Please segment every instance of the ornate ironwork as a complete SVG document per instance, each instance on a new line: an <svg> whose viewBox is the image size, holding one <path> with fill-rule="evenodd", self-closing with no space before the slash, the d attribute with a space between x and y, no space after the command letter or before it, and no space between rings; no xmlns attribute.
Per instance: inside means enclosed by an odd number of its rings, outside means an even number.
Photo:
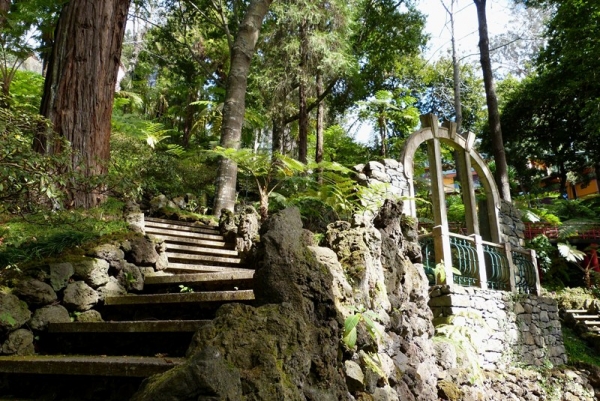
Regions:
<svg viewBox="0 0 600 401"><path fill-rule="evenodd" d="M435 255L433 237L429 236L420 239L421 251L423 266L430 285L436 285L435 274L435 270L436 265L435 260Z"/></svg>
<svg viewBox="0 0 600 401"><path fill-rule="evenodd" d="M478 264L477 257L477 253L475 245L472 241L454 236L450 236L450 243L452 254L452 266L458 270L461 274L454 274L454 283L465 286L479 286Z"/></svg>
<svg viewBox="0 0 600 401"><path fill-rule="evenodd" d="M503 249L492 245L484 244L483 246L484 256L486 268L488 288L493 289L510 291L510 271L509 262Z"/></svg>
<svg viewBox="0 0 600 401"><path fill-rule="evenodd" d="M512 254L513 263L516 269L515 276L515 284L519 292L530 294L536 294L536 267L528 255L517 251L513 251Z"/></svg>

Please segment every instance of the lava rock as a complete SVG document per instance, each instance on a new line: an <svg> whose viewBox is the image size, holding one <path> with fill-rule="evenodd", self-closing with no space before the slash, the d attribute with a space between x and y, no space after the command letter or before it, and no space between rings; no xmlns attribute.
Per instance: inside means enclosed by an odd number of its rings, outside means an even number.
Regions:
<svg viewBox="0 0 600 401"><path fill-rule="evenodd" d="M70 283L64 291L63 302L66 307L72 310L79 311L85 311L94 307L99 302L99 296L97 292L83 281L75 281L77 282Z"/></svg>
<svg viewBox="0 0 600 401"><path fill-rule="evenodd" d="M51 304L57 300L57 295L51 286L41 281L34 279L28 279L19 282L13 291L13 294L17 295L21 299L28 303L29 305L40 306Z"/></svg>
<svg viewBox="0 0 600 401"><path fill-rule="evenodd" d="M61 305L49 305L36 310L28 324L33 330L37 330L41 331L47 329L48 323L69 323L71 320L68 312L66 308Z"/></svg>

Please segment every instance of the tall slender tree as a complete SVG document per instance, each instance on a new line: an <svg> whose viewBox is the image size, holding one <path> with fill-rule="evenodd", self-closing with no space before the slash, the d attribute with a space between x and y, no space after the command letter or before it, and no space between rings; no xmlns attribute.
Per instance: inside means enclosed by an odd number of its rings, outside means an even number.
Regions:
<svg viewBox="0 0 600 401"><path fill-rule="evenodd" d="M47 72L41 108L41 113L53 123L55 132L64 137L72 144L72 168L80 171L84 177L90 178L105 174L110 154L110 145L111 115L116 81L130 0L72 0L64 5L56 28L54 44ZM78 188L72 189L70 201L74 207L91 207L97 205L103 198L97 187ZM60 153L62 149L41 134L35 139L34 147L37 151L50 154Z"/></svg>
<svg viewBox="0 0 600 401"><path fill-rule="evenodd" d="M245 110L245 100L248 78L251 62L262 24L273 0L252 0L248 6L231 49L231 64L227 82L227 90L223 110L223 118L220 145L225 148L240 149L241 133ZM234 210L236 196L237 164L229 159L221 158L218 169L213 213L219 217L222 209Z"/></svg>
<svg viewBox="0 0 600 401"><path fill-rule="evenodd" d="M490 55L488 30L486 12L486 0L473 0L477 10L478 23L479 27L479 35L480 61L483 75L488 113L489 126L491 135L492 150L496 165L495 178L502 200L503 199L511 202L511 198L507 164L503 141L498 104L493 77Z"/></svg>

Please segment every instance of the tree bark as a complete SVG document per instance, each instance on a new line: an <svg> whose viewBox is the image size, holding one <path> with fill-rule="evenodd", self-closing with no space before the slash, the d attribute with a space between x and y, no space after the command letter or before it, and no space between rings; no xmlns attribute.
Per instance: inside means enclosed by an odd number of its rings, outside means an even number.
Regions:
<svg viewBox="0 0 600 401"><path fill-rule="evenodd" d="M299 85L299 113L298 156L298 160L303 163L307 164L308 144L308 119L306 85L306 72L308 58L307 51L308 44L307 41L307 23L305 19L300 26L300 52L299 75L300 82Z"/></svg>
<svg viewBox="0 0 600 401"><path fill-rule="evenodd" d="M247 81L251 60L253 56L263 20L273 0L251 0L231 49L231 65L227 83L227 90L223 110L223 118L220 145L225 148L239 149L241 140L241 132L245 111L245 97L247 86ZM216 182L214 208L213 213L219 217L222 209L233 210L235 205L237 173L237 164L225 158L220 158Z"/></svg>
<svg viewBox="0 0 600 401"><path fill-rule="evenodd" d="M64 137L71 143L72 149L71 165L74 170L79 170L85 178L106 174L110 153L110 136L112 107L129 5L129 0L70 0L63 8L57 25L54 44L48 68L40 112L52 122L55 132ZM94 207L104 198L98 188L74 188L71 192L72 205L76 207ZM51 154L61 153L62 149L47 141L45 136L37 136L33 147L40 152Z"/></svg>
<svg viewBox="0 0 600 401"><path fill-rule="evenodd" d="M479 36L480 60L484 81L488 113L489 125L492 137L492 150L496 165L495 178L501 198L510 202L511 198L507 164L502 135L498 105L493 78L490 56L486 13L485 9L486 5L486 0L474 0L477 11L478 22L479 26Z"/></svg>
<svg viewBox="0 0 600 401"><path fill-rule="evenodd" d="M319 102L319 105L317 109L316 134L316 147L315 160L317 164L323 161L324 147L324 106L323 102ZM316 86L317 96L320 96L323 91L323 81L321 73L317 74Z"/></svg>
<svg viewBox="0 0 600 401"><path fill-rule="evenodd" d="M6 17L10 9L11 4L11 0L0 0L0 28L3 28L6 23L7 18Z"/></svg>

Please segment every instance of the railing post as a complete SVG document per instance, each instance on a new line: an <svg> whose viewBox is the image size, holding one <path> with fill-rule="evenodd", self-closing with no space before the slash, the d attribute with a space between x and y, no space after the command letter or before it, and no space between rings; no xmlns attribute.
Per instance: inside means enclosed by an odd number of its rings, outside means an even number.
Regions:
<svg viewBox="0 0 600 401"><path fill-rule="evenodd" d="M476 250L477 256L477 261L478 269L480 284L480 288L487 289L487 272L485 262L484 252L482 239L481 235L475 234L471 235L472 239L473 238Z"/></svg>
<svg viewBox="0 0 600 401"><path fill-rule="evenodd" d="M535 278L535 292L537 296L541 296L541 285L539 273L537 265L537 258L535 250L531 249L529 249L529 254L532 265L534 270Z"/></svg>
<svg viewBox="0 0 600 401"><path fill-rule="evenodd" d="M512 256L512 248L510 243L504 243L504 249L507 260L508 261L509 269L510 290L513 292L517 292L516 281L516 271Z"/></svg>
<svg viewBox="0 0 600 401"><path fill-rule="evenodd" d="M446 278L445 282L438 282L438 278L436 274L436 284L442 284L453 285L454 282L452 268L452 258L451 253L449 232L447 226L443 225L439 225L434 227L433 228L433 234L436 265L443 262L444 265Z"/></svg>

